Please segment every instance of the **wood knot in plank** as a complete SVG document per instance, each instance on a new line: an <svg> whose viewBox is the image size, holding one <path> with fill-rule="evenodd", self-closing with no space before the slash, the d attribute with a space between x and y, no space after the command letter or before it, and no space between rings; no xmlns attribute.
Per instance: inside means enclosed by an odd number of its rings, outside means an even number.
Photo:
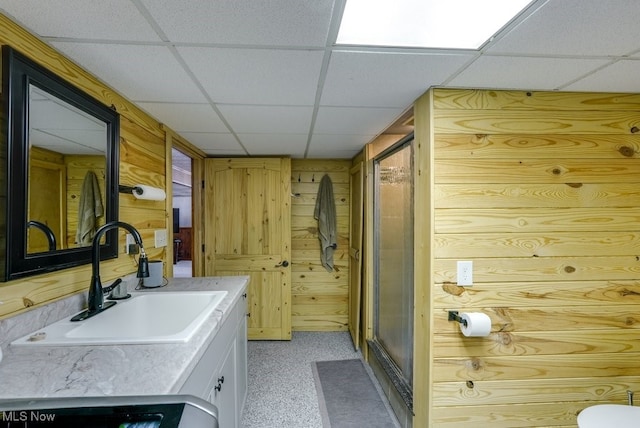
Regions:
<svg viewBox="0 0 640 428"><path fill-rule="evenodd" d="M639 132L640 130L637 126L633 126L630 130L631 133L634 134Z"/></svg>
<svg viewBox="0 0 640 428"><path fill-rule="evenodd" d="M620 291L620 295L623 297L630 296L640 296L640 292L634 291L635 290L630 290L626 288L625 288Z"/></svg>
<svg viewBox="0 0 640 428"><path fill-rule="evenodd" d="M448 294L456 296L460 296L465 292L465 288L454 284L452 283L444 283L442 287L443 291Z"/></svg>
<svg viewBox="0 0 640 428"><path fill-rule="evenodd" d="M572 273L576 271L576 269L574 267L570 266L566 266L564 269L565 272L568 273Z"/></svg>
<svg viewBox="0 0 640 428"><path fill-rule="evenodd" d="M479 371L484 368L483 367L482 362L479 358L473 358L467 362L467 368L473 371Z"/></svg>
<svg viewBox="0 0 640 428"><path fill-rule="evenodd" d="M549 293L542 293L530 292L526 291L522 293L524 294L524 296L529 299L544 299L548 297Z"/></svg>
<svg viewBox="0 0 640 428"><path fill-rule="evenodd" d="M554 175L562 175L564 171L563 168L559 167L554 167L551 169L551 173Z"/></svg>
<svg viewBox="0 0 640 428"><path fill-rule="evenodd" d="M579 188L583 186L583 184L581 183L566 183L567 186L574 188Z"/></svg>
<svg viewBox="0 0 640 428"><path fill-rule="evenodd" d="M509 345L513 342L512 336L510 333L502 332L500 332L496 334L496 336L497 342L502 345Z"/></svg>
<svg viewBox="0 0 640 428"><path fill-rule="evenodd" d="M496 316L501 320L502 326L497 329L499 333L500 332L512 331L514 328L514 324L508 308L494 308L493 310ZM497 328L498 323L496 323Z"/></svg>
<svg viewBox="0 0 640 428"><path fill-rule="evenodd" d="M626 157L633 157L635 153L635 150L632 148L628 146L621 146L618 150L620 154Z"/></svg>
<svg viewBox="0 0 640 428"><path fill-rule="evenodd" d="M470 143L471 143L479 147L484 147L488 144L490 144L488 140L489 135L485 134L474 134L470 139ZM473 155L473 151L472 150L471 155Z"/></svg>
<svg viewBox="0 0 640 428"><path fill-rule="evenodd" d="M31 307L35 305L35 302L25 297L24 299L23 297L23 303L24 307Z"/></svg>

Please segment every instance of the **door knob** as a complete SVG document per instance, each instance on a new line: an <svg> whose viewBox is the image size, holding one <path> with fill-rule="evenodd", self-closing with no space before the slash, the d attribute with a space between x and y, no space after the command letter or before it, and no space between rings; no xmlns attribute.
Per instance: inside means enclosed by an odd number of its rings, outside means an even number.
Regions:
<svg viewBox="0 0 640 428"><path fill-rule="evenodd" d="M277 268L278 267L286 267L284 268L288 267L289 263L287 260L285 260L280 263L274 266Z"/></svg>

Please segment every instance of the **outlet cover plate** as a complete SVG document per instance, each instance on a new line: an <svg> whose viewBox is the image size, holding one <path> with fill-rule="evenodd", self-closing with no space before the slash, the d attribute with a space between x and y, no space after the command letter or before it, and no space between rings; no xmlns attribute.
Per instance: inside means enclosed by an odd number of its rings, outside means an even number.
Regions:
<svg viewBox="0 0 640 428"><path fill-rule="evenodd" d="M457 284L460 286L473 286L473 261L457 261Z"/></svg>
<svg viewBox="0 0 640 428"><path fill-rule="evenodd" d="M155 248L166 247L167 245L167 230L165 229L157 229L159 230L155 230L154 234L155 240Z"/></svg>

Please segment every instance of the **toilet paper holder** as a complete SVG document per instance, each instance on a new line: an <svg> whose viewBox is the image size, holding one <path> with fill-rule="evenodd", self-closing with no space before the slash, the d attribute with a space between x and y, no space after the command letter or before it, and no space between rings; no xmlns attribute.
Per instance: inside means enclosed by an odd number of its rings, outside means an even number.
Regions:
<svg viewBox="0 0 640 428"><path fill-rule="evenodd" d="M142 188L138 186L133 186L119 185L119 193L127 193L132 194L137 193L138 195L142 194Z"/></svg>
<svg viewBox="0 0 640 428"><path fill-rule="evenodd" d="M456 321L463 325L463 326L467 327L467 320L464 319L459 316L459 312L457 311L449 311L448 314L448 321Z"/></svg>

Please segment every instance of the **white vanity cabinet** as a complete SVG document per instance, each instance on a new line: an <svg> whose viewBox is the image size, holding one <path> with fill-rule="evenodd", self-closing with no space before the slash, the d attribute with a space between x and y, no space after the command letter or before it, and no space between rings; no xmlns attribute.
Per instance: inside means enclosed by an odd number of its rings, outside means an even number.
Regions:
<svg viewBox="0 0 640 428"><path fill-rule="evenodd" d="M243 294L233 307L229 309L230 313L181 389L179 394L190 394L204 399L214 404L218 409L218 420L220 428L239 428L247 391L247 341L246 318L246 294Z"/></svg>

